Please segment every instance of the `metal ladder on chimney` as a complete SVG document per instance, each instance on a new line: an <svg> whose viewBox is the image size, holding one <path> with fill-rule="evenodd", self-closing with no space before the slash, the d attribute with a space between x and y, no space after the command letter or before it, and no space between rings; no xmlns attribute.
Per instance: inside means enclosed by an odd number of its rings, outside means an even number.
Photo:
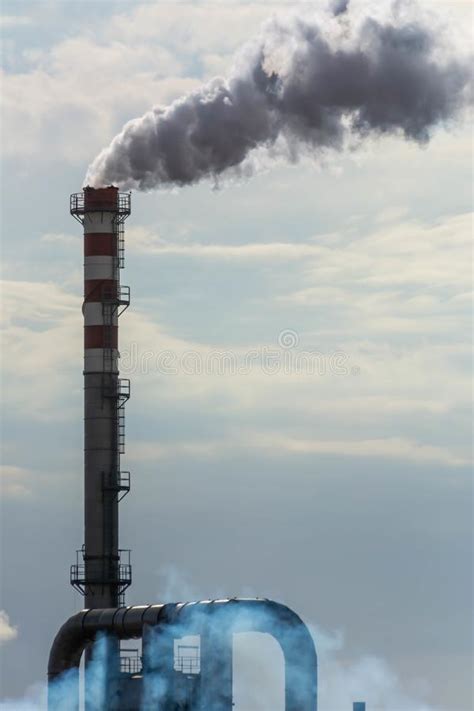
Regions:
<svg viewBox="0 0 474 711"><path fill-rule="evenodd" d="M118 264L118 268L120 269L124 268L125 260L125 250L124 227L124 222L121 220L117 220L115 224L115 232L117 236L117 244Z"/></svg>
<svg viewBox="0 0 474 711"><path fill-rule="evenodd" d="M110 373L114 371L116 345L113 341L114 327L114 323L130 305L130 287L120 285L117 281L117 287L113 288L106 284L102 290L102 304L104 335L103 348L103 369L105 373Z"/></svg>
<svg viewBox="0 0 474 711"><path fill-rule="evenodd" d="M126 379L118 379L117 382L117 446L119 454L123 454L125 450L125 411L124 407L130 396L130 380Z"/></svg>
<svg viewBox="0 0 474 711"><path fill-rule="evenodd" d="M125 452L125 405L130 397L130 379L119 379L114 373L104 373L103 388L103 396L114 401L116 421L115 425L116 429L116 438L115 438L117 470L110 472L105 472L103 476L103 492L115 492L120 502L130 490L130 471L121 471L119 466L120 460L120 455Z"/></svg>
<svg viewBox="0 0 474 711"><path fill-rule="evenodd" d="M117 357L117 345L114 341L114 326L118 324L118 319L130 304L130 287L120 285L119 271L124 265L124 220L117 217L114 222L114 230L117 241L117 256L115 260L115 286L104 285L102 289L103 335L103 393L104 397L115 399L116 425L116 452L117 470L103 473L103 491L117 496L119 502L130 492L130 471L120 471L120 455L125 452L125 404L130 396L130 381L118 378Z"/></svg>

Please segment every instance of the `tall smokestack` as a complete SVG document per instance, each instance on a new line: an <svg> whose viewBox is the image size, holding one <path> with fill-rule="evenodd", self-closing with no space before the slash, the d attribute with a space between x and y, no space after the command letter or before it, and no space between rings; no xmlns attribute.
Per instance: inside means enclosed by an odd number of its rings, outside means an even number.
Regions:
<svg viewBox="0 0 474 711"><path fill-rule="evenodd" d="M130 213L130 193L121 193L113 186L99 189L87 187L82 192L71 195L70 212L84 227L84 415L84 503L85 525L84 545L77 553L76 564L71 566L71 584L84 595L86 608L107 608L119 606L123 601L124 592L131 583L130 551L119 550L119 502L130 489L130 474L120 470L120 456L124 450L124 406L130 395L130 382L119 378L118 357L118 318L130 303L130 289L120 285L120 269L123 265L124 249L123 223Z"/></svg>

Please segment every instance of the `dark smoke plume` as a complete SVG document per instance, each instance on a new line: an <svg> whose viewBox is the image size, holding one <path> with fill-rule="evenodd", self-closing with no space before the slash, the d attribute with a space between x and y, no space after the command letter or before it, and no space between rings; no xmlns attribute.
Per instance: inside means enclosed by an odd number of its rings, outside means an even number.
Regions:
<svg viewBox="0 0 474 711"><path fill-rule="evenodd" d="M331 0L330 8L334 16L339 16L346 13L348 10L349 4L349 0Z"/></svg>
<svg viewBox="0 0 474 711"><path fill-rule="evenodd" d="M451 119L465 101L471 74L468 63L445 55L436 31L422 20L410 20L395 11L384 21L369 17L351 22L345 30L331 14L322 23L302 17L276 18L267 23L258 39L243 48L228 79L218 78L164 108L155 108L140 118L131 120L89 167L86 183L97 187L110 184L145 190L166 186L192 184L204 178L218 179L224 172L250 170L248 157L256 148L266 148L295 160L301 152L317 155L326 149L342 150L350 139L393 134L422 143L429 140L432 128ZM338 2L340 11L346 3ZM352 4L348 11L351 19Z"/></svg>

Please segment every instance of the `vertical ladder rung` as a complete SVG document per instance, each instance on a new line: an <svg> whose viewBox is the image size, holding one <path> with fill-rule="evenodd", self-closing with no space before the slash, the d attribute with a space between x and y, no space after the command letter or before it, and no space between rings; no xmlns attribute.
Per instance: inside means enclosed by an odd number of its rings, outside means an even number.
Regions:
<svg viewBox="0 0 474 711"><path fill-rule="evenodd" d="M124 226L123 222L118 222L116 229L117 233L118 255L118 265L120 269L124 267L125 254L124 231Z"/></svg>
<svg viewBox="0 0 474 711"><path fill-rule="evenodd" d="M120 409L118 416L117 426L118 432L118 438L117 436L118 444L118 449L120 454L123 454L125 450L125 418L124 411Z"/></svg>

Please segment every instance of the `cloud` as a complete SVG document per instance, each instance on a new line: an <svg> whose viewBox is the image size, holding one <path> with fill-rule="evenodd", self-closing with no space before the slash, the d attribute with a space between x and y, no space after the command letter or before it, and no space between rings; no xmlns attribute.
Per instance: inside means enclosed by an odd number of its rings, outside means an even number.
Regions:
<svg viewBox="0 0 474 711"><path fill-rule="evenodd" d="M205 458L214 458L230 448L235 448L235 442L229 442L213 440L207 441L184 441L176 442L136 441L131 443L127 448L127 457L130 461L137 462L150 462L163 459L173 458L179 456Z"/></svg>
<svg viewBox="0 0 474 711"><path fill-rule="evenodd" d="M31 495L30 479L32 475L31 471L22 467L12 465L0 464L0 493L3 498L20 498L27 497Z"/></svg>
<svg viewBox="0 0 474 711"><path fill-rule="evenodd" d="M53 323L71 315L80 309L80 296L68 293L57 284L45 282L3 280L1 284L2 296L2 325L7 327L22 323L36 324L41 323Z"/></svg>
<svg viewBox="0 0 474 711"><path fill-rule="evenodd" d="M276 291L272 297L283 304L312 309L319 307L336 316L330 327L344 330L346 341L357 323L357 332L367 334L412 334L467 333L469 313L466 307L471 289L471 275L469 259L473 217L470 213L446 216L433 224L407 220L396 222L398 211L385 212L374 219L375 226L365 234L353 227L337 234L318 235L308 242L270 242L235 244L206 244L190 241L167 241L148 228L136 226L127 232L130 252L148 255L185 257L197 260L258 263L300 262L302 271L298 289L291 291Z"/></svg>
<svg viewBox="0 0 474 711"><path fill-rule="evenodd" d="M47 489L52 487L56 492L64 481L64 458L59 465L50 465L46 471L34 467L37 463L36 459L31 467L21 466L10 464L0 464L0 498L6 501L29 501L33 497L37 498L42 496ZM24 450L22 437L17 443L4 441L4 448L8 454L8 459L19 458L24 461L28 457L28 453ZM67 452L65 459L71 461L71 453ZM72 460L78 459L72 454Z"/></svg>
<svg viewBox="0 0 474 711"><path fill-rule="evenodd" d="M215 3L211 14L206 4L185 2L179 3L158 2L153 4L145 3L133 10L116 15L108 25L108 35L114 37L119 37L131 44L153 42L159 41L160 45L176 50L180 55L197 54L201 57L211 53L220 56L230 55L259 27L260 23L279 8L279 3L268 3L262 4L257 2L241 3ZM230 29L226 32L222 31L223 26Z"/></svg>
<svg viewBox="0 0 474 711"><path fill-rule="evenodd" d="M16 638L18 634L18 630L15 626L11 625L9 617L5 610L0 610L0 646Z"/></svg>
<svg viewBox="0 0 474 711"><path fill-rule="evenodd" d="M217 458L228 452L247 452L251 449L264 451L269 457L284 455L293 457L301 455L327 455L341 457L352 457L394 459L416 463L436 463L443 466L452 467L469 466L470 461L445 448L421 443L405 438L392 437L372 439L323 440L315 437L311 439L289 436L283 432L261 432L250 430L236 436L226 436L213 440L197 440L166 442L150 442L138 441L131 444L127 451L130 460L136 462L145 462L180 457L203 458Z"/></svg>
<svg viewBox="0 0 474 711"><path fill-rule="evenodd" d="M52 283L17 281L2 281L2 310L3 368L4 372L3 389L4 405L9 407L12 412L20 412L29 417L44 419L64 418L72 404L66 404L74 377L74 371L80 372L82 360L81 298Z"/></svg>
<svg viewBox="0 0 474 711"><path fill-rule="evenodd" d="M32 23L32 18L24 15L2 15L0 18L0 28L9 28L28 25Z"/></svg>
<svg viewBox="0 0 474 711"><path fill-rule="evenodd" d="M263 417L271 427L277 412L287 412L288 420L280 420L275 437L288 452L306 449L306 453L395 458L421 462L438 460L449 467L466 463L469 454L459 445L453 446L452 428L441 427L448 416L456 428L463 427L463 410L468 407L469 369L460 366L468 356L468 315L470 215L455 215L434 224L385 221L363 236L354 230L314 238L304 243L201 244L190 241L165 242L145 227L127 231L128 246L147 255L186 255L195 260L240 262L276 270L272 309L281 329L307 310L310 321L298 334L301 344L291 352L294 357L313 352L322 354L327 362L336 351L345 355L345 374L335 374L330 368L321 374L295 368L267 372L259 359L243 372L238 370L250 352L283 351L278 345L278 326L270 343L267 335L240 343L184 337L177 325L163 327L154 302L144 300L125 315L121 332L121 375L132 379L135 398L144 407L154 407L157 396L171 414L185 407L191 413L203 408L246 420L247 427L259 434ZM12 411L47 420L81 415L81 298L52 283L10 281L4 287L4 397ZM182 453L196 451L197 456L212 456L213 442L194 442L192 432L183 435ZM214 355L230 354L236 365L235 372L218 371ZM292 281L278 279L279 271L290 259L300 271ZM175 373L162 372L158 365L161 354L170 353L178 367ZM233 435L223 417L218 428L224 441L232 443ZM182 364L191 357L206 366L188 373ZM154 456L169 456L175 445L158 444ZM310 425L319 422L317 442L313 441ZM252 445L270 451L263 440ZM299 282L298 291L291 291L292 285Z"/></svg>
<svg viewBox="0 0 474 711"><path fill-rule="evenodd" d="M464 333L468 311L461 305L471 288L469 257L472 222L472 214L462 214L447 217L434 224L405 221L380 227L366 236L347 235L333 245L322 248L316 258L306 266L302 288L279 297L282 301L310 309L325 306L338 313L338 327L348 329L345 333L350 333L356 323L357 333L380 335L384 333L427 334L453 333L457 339Z"/></svg>
<svg viewBox="0 0 474 711"><path fill-rule="evenodd" d="M142 313L133 315L132 343L136 349L136 361L127 373L141 402L155 402L157 393L171 411L184 402L191 412L212 403L212 411L245 417L247 424L254 422L257 430L263 417L270 423L278 412L285 412L294 425L302 426L296 441L288 440L289 420L275 436L290 449L306 449L308 453L339 452L351 456L384 457L444 463L447 467L465 464L469 458L468 447L452 446L452 427L464 429L463 413L469 406L469 315L471 214L450 215L435 222L406 220L399 223L400 210L377 216L371 230L356 225L337 233L318 236L304 243L201 244L186 238L172 243L156 236L151 229L139 228L128 232L130 250L164 258L177 255L203 262L245 262L247 268L265 268L266 276L274 270L271 314L280 326L302 322L302 314L307 314L307 326L298 333L300 342L293 355L315 351L329 356L336 351L343 352L349 376L280 369L270 375L258 362L247 372L222 374L211 368L193 376L181 369L165 376L156 365L160 353L169 349L178 363L189 350L205 364L213 352L231 353L238 364L251 352L277 348L277 330L271 343L265 335L246 344L206 343L166 338L155 317L156 305L142 302ZM281 268L290 260L299 272L290 280L281 278ZM195 448L198 455L209 456L209 444L186 443L180 450ZM318 422L318 442L314 444L307 430L312 422ZM169 456L169 450L160 446L157 456ZM359 377L349 375L354 366ZM267 288L264 304L270 304ZM356 426L357 441L353 441Z"/></svg>
<svg viewBox="0 0 474 711"><path fill-rule="evenodd" d="M308 257L316 259L322 250L317 245L304 243L252 243L231 245L225 244L204 244L196 242L180 243L174 243L166 241L150 229L143 227L133 227L127 231L128 247L131 252L158 256L171 255L183 256L199 259L226 260L230 261L237 260L257 261L264 260L301 260Z"/></svg>
<svg viewBox="0 0 474 711"><path fill-rule="evenodd" d="M399 288L404 286L425 285L429 281L431 288L451 287L469 289L471 284L469 264L465 261L466 251L469 247L474 214L468 213L447 216L434 223L414 221L397 221L399 209L377 215L374 223L383 223L365 234L360 234L355 228L337 233L316 235L308 242L261 242L238 244L205 244L197 242L172 242L162 237L151 228L136 226L127 230L127 245L131 252L152 255L175 255L192 257L196 259L231 260L305 260L306 281L312 280L318 284L296 292L286 297L297 303L317 304L328 297L332 300L339 295L342 300L345 296L344 287L362 285L370 290L387 286Z"/></svg>
<svg viewBox="0 0 474 711"><path fill-rule="evenodd" d="M254 446L262 447L270 452L275 451L280 451L291 455L324 454L348 457L353 457L397 459L421 463L436 462L441 465L453 467L469 465L469 461L441 447L427 445L403 438L358 439L350 440L338 440L324 441L316 439L303 439L292 437L283 437L278 433L271 435L258 435L254 441Z"/></svg>
<svg viewBox="0 0 474 711"><path fill-rule="evenodd" d="M31 71L15 72L3 72L1 77L4 100L3 119L10 136L17 137L5 146L6 157L52 158L64 159L73 164L81 164L89 159L94 147L102 145L131 110L140 110L147 106L151 96L158 102L167 102L195 86L195 80L181 75L180 63L164 50L151 46L128 46L118 41L103 44L99 38L80 37L65 40L44 51L40 58L36 57ZM77 135L87 128L88 142L78 141ZM90 101L90 95L100 96L100 101Z"/></svg>
<svg viewBox="0 0 474 711"><path fill-rule="evenodd" d="M361 239L354 239L350 245L344 245L344 255L348 261L352 262L357 272L356 279L364 278L368 286L417 285L428 283L436 288L466 286L470 284L469 270L465 266L465 251L468 246L473 217L472 212L442 217L434 223L410 222L406 221L389 225L382 231L378 230ZM333 278L349 276L349 269L341 261L332 261L329 266L334 267ZM320 276L317 268L313 273L315 277ZM335 260L340 255L334 254Z"/></svg>
<svg viewBox="0 0 474 711"><path fill-rule="evenodd" d="M225 58L272 9L265 7L218 7L210 14L205 7L167 4L156 5L140 4L136 7L107 16L107 22L82 22L76 17L78 31L74 37L56 41L48 45L48 32L40 52L26 48L14 52L17 63L21 55L21 68L1 73L4 130L12 139L3 145L5 157L26 159L30 161L57 159L76 166L87 163L129 117L146 110L150 104L166 104L197 87L201 78L207 78L225 64ZM33 18L10 16L4 19L5 27L33 22ZM34 24L40 27L45 18L36 16ZM222 33L222 27L233 26L233 33ZM76 140L86 132L88 141ZM91 102L91 96L101 98Z"/></svg>
<svg viewBox="0 0 474 711"><path fill-rule="evenodd" d="M78 240L78 235L69 234L63 233L45 233L41 238L42 242L53 244L58 244L68 246L73 244L77 244Z"/></svg>

